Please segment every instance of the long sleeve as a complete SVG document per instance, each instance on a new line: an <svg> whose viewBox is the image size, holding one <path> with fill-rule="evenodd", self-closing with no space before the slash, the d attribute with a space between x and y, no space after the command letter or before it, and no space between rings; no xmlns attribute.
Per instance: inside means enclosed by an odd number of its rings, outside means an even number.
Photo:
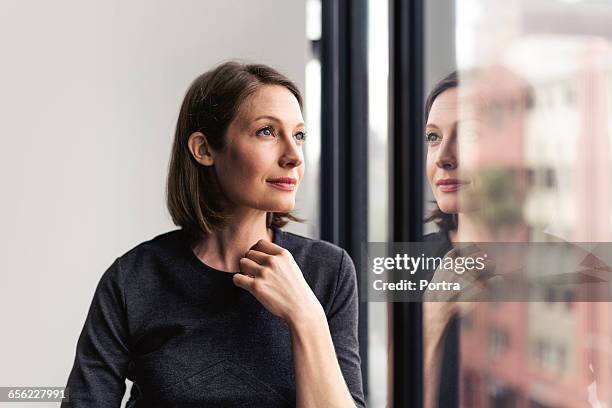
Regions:
<svg viewBox="0 0 612 408"><path fill-rule="evenodd" d="M77 343L75 360L67 382L69 403L62 403L61 407L82 408L108 407L119 408L125 392L125 381L127 369L130 359L125 301L119 257L103 274L97 286L81 333Z"/></svg>
<svg viewBox="0 0 612 408"><path fill-rule="evenodd" d="M343 250L336 287L335 295L327 317L331 335L340 367L346 383L353 398L358 407L365 407L358 339L358 293L355 267L349 255Z"/></svg>

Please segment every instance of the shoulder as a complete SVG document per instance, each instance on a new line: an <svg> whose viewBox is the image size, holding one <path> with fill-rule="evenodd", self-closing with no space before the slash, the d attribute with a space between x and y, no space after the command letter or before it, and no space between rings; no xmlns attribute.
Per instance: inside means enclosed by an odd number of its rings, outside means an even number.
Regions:
<svg viewBox="0 0 612 408"><path fill-rule="evenodd" d="M447 231L443 230L440 230L435 232L427 234L423 236L423 241L426 242L431 242L448 241L448 238Z"/></svg>
<svg viewBox="0 0 612 408"><path fill-rule="evenodd" d="M426 243L424 250L429 256L442 256L452 249L452 245L449 239L447 230L439 230L439 231L432 233L424 235L422 241Z"/></svg>
<svg viewBox="0 0 612 408"><path fill-rule="evenodd" d="M290 251L295 258L296 256L300 258L304 257L310 259L314 258L337 264L342 261L343 257L347 256L346 251L338 246L327 241L310 238L299 235L278 229L277 232L280 235L279 240L279 245Z"/></svg>
<svg viewBox="0 0 612 408"><path fill-rule="evenodd" d="M281 230L277 230L280 234L277 244L288 250L292 255L310 286L324 308L328 317L332 314L335 307L346 302L356 294L356 272L354 264L347 252L338 246L323 240L312 239Z"/></svg>
<svg viewBox="0 0 612 408"><path fill-rule="evenodd" d="M181 240L184 240L184 232L180 229L168 231L157 235L145 241L139 243L120 255L120 258L124 259L147 253L163 253L174 252L180 248Z"/></svg>
<svg viewBox="0 0 612 408"><path fill-rule="evenodd" d="M320 284L326 282L335 286L340 279L341 281L348 271L354 273L354 264L347 252L338 246L326 241L304 237L299 235L281 230L277 230L280 234L277 244L289 251L307 279L312 283L317 282Z"/></svg>
<svg viewBox="0 0 612 408"><path fill-rule="evenodd" d="M176 258L182 254L184 242L184 232L180 229L175 229L157 235L147 240L141 242L128 249L118 256L113 265L116 272L122 279L127 274L141 273L153 270L157 266L172 264L176 263Z"/></svg>

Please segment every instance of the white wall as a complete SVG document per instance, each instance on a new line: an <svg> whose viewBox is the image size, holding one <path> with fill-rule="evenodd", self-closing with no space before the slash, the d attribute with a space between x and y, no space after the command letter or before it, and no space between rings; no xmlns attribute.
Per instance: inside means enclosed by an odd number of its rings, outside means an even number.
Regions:
<svg viewBox="0 0 612 408"><path fill-rule="evenodd" d="M137 244L173 228L164 203L165 178L176 118L184 92L195 77L223 59L238 58L270 64L291 77L303 90L307 45L305 34L305 7L302 1L270 0L159 0L42 1L4 0L0 4L0 52L2 56L0 82L0 177L2 189L0 215L2 223L1 250L0 319L2 326L0 354L0 386L64 386L73 362L76 344L98 279L115 258ZM37 407L59 405L36 403Z"/></svg>

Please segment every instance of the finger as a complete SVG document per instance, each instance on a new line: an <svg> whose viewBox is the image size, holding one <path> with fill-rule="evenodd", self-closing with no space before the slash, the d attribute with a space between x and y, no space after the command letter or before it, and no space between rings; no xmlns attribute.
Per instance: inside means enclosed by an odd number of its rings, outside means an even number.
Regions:
<svg viewBox="0 0 612 408"><path fill-rule="evenodd" d="M241 258L239 261L239 268L241 273L252 276L257 277L261 276L263 271L264 267L259 264L251 259L247 258Z"/></svg>
<svg viewBox="0 0 612 408"><path fill-rule="evenodd" d="M251 249L265 253L271 255L281 255L284 249L281 247L271 242L263 240L260 240L249 249Z"/></svg>
<svg viewBox="0 0 612 408"><path fill-rule="evenodd" d="M261 265L269 265L271 260L273 256L263 252L252 249L250 249L245 255L245 257L254 261L258 264Z"/></svg>
<svg viewBox="0 0 612 408"><path fill-rule="evenodd" d="M235 273L232 279L234 284L239 287L251 292L253 287L254 282L254 278L239 273Z"/></svg>

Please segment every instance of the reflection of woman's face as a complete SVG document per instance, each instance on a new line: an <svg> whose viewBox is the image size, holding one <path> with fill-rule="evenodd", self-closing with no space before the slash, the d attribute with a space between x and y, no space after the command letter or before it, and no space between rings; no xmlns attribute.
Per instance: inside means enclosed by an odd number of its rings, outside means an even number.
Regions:
<svg viewBox="0 0 612 408"><path fill-rule="evenodd" d="M459 192L469 187L471 180L460 177L457 144L457 135L459 111L458 94L457 88L452 88L441 93L432 104L425 130L427 146L427 156L426 169L427 177L437 204L442 212L450 214L455 214L459 212Z"/></svg>
<svg viewBox="0 0 612 408"><path fill-rule="evenodd" d="M302 146L305 136L304 123L299 104L294 95L283 86L267 85L261 87L244 103L235 119L231 122L227 130L225 147L221 151L213 153L215 170L222 190L232 205L274 212L286 212L294 209L296 192L304 172L304 164Z"/></svg>

